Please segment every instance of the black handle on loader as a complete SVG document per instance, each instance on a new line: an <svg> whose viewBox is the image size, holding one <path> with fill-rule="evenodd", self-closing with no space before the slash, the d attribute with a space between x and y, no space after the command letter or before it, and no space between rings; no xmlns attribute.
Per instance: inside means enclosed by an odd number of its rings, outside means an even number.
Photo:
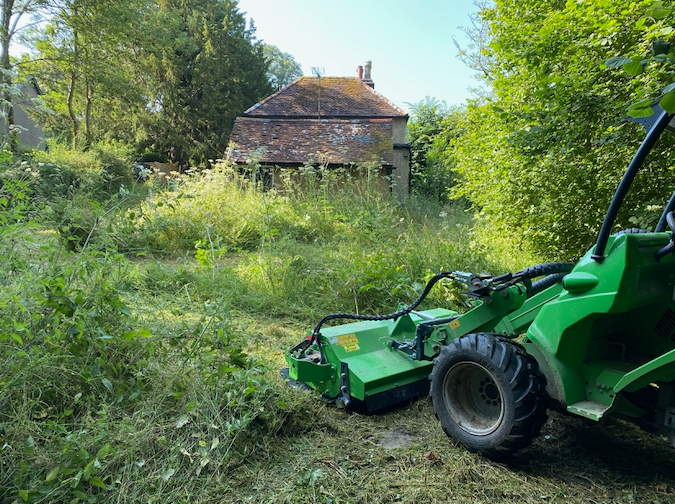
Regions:
<svg viewBox="0 0 675 504"><path fill-rule="evenodd" d="M675 215L673 211L669 211L666 216L666 220L673 234L670 241L666 246L655 253L654 257L657 263L663 258L671 253L675 252Z"/></svg>

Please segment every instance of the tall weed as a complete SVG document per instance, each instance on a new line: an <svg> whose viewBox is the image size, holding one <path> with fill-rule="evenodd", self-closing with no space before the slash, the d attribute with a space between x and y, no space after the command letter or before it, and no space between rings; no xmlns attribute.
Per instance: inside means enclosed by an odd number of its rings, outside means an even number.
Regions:
<svg viewBox="0 0 675 504"><path fill-rule="evenodd" d="M143 288L132 264L114 249L114 239L105 250L85 246L79 254L66 251L49 227L47 211L30 198L27 184L4 180L0 184L0 303L0 394L0 502L110 502L123 492L126 481L144 479L144 502L168 485L174 473L204 478L225 469L251 448L252 431L276 429L283 420L283 405L265 372L264 363L245 354L243 336L230 326L224 301L204 301L201 319L166 332L145 326L136 304L136 292Z"/></svg>
<svg viewBox="0 0 675 504"><path fill-rule="evenodd" d="M73 149L52 141L47 152L37 150L24 153L15 164L5 163L1 174L5 180L14 179L28 180L32 195L46 200L53 201L59 198L66 198L78 191L85 193L89 198L104 201L112 195L118 193L121 187L130 187L134 182L132 167L133 152L131 148L124 144L113 142L103 142L95 144L85 151Z"/></svg>
<svg viewBox="0 0 675 504"><path fill-rule="evenodd" d="M132 149L125 144L113 142L102 142L95 144L85 151L74 150L52 141L49 152L39 151L27 151L16 162L8 161L0 163L0 175L6 183L23 183L26 194L34 201L43 203L45 207L50 209L55 228L61 235L70 250L79 250L97 238L100 219L124 199L128 199L130 188L137 188L131 169Z"/></svg>
<svg viewBox="0 0 675 504"><path fill-rule="evenodd" d="M471 217L461 207L445 206L417 198L402 204L385 190L387 186L372 166L343 170L332 170L325 166L306 165L296 172L284 172L282 188L268 191L262 190L257 166L242 174L232 165L222 162L213 170L177 177L174 186L150 198L138 209L128 210L116 229L133 251L145 246L152 250L171 252L192 250L200 267L210 269L213 282L219 282L216 270L227 268L230 256L238 257L233 270L245 292L255 292L255 296L242 295L232 299L234 305L247 305L253 312L265 304L267 313L287 312L312 313L315 317L321 310L388 310L403 302L409 302L421 292L425 280L441 269L489 269L483 257L484 249L475 245L470 237ZM456 302L458 297L446 290L442 302ZM217 291L215 286L205 290Z"/></svg>

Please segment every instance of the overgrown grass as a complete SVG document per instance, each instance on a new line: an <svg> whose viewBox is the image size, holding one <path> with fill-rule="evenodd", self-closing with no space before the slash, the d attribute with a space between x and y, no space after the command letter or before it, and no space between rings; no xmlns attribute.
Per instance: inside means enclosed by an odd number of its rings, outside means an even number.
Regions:
<svg viewBox="0 0 675 504"><path fill-rule="evenodd" d="M287 387L278 375L284 353L325 313L335 311L388 312L416 298L428 276L443 269L502 272L500 264L485 260L489 248L475 242L470 217L462 208L442 207L417 199L402 205L369 187L342 184L334 173L307 173L303 191L262 192L224 165L215 171L178 178L134 208L125 194L97 204L102 210L88 228L90 239L80 244L77 254L66 249L48 201L32 199L29 183L4 181L0 189L0 284L0 502L305 502L328 503L385 502L645 502L674 502L671 453L663 442L620 422L598 425L554 415L539 439L507 465L491 463L456 446L443 434L426 399L387 414L371 416L349 414L322 403L316 395ZM426 305L461 308L464 300L453 285L435 287ZM78 193L70 196L74 206L86 209L89 200Z"/></svg>
<svg viewBox="0 0 675 504"><path fill-rule="evenodd" d="M138 209L130 209L115 224L116 233L126 250L194 254L202 271L210 271L213 286L233 285L241 293L234 302L240 307L258 312L263 308L272 314L288 312L287 305L299 312L342 309L383 310L414 299L430 276L444 268L489 269L484 249L471 240L471 216L461 207L445 207L423 200L413 200L404 206L388 195L344 182L344 178L324 169L316 174L306 174L305 191L299 192L289 185L281 191L261 192L250 179L235 172L231 166L222 165L213 171L174 179L170 189L151 197ZM448 288L435 291L435 301L458 301L457 292ZM210 297L211 287L202 284L200 291Z"/></svg>
<svg viewBox="0 0 675 504"><path fill-rule="evenodd" d="M145 501L163 493L174 473L187 477L196 493L216 474L227 472L256 446L257 439L275 434L294 401L283 402L285 392L267 377L271 367L264 359L246 354L247 338L233 326L221 300L190 305L191 317L179 317L168 327L145 325L152 320L129 303L136 297L131 263L117 253L85 251L76 255L61 250L59 241L32 250L31 262L7 273L9 287L0 298L2 332L0 336L0 445L2 449L2 470L0 474L0 501L51 502L99 502L119 493L126 483L142 481Z"/></svg>

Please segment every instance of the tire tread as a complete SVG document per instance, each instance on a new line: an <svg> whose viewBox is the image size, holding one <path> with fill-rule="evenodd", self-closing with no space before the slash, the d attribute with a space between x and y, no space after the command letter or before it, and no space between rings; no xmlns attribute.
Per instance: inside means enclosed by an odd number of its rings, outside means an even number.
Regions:
<svg viewBox="0 0 675 504"><path fill-rule="evenodd" d="M545 377L539 372L536 360L520 345L499 335L487 333L478 333L464 336L456 339L442 349L438 356L434 359L434 365L429 377L431 385L429 394L432 400L435 417L441 422L444 432L473 452L480 452L491 458L501 458L529 445L538 434L546 418ZM452 421L442 400L434 400L434 392L442 383L452 361L457 354L482 356L503 373L503 377L509 386L514 408L513 421L508 431L499 436L490 446L478 446L459 438L452 429L462 429ZM464 437L472 437L465 433Z"/></svg>

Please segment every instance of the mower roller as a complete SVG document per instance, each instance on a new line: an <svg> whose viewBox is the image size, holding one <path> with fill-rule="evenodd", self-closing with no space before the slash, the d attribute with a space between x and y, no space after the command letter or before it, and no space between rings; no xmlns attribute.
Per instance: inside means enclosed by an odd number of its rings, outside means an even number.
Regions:
<svg viewBox="0 0 675 504"><path fill-rule="evenodd" d="M675 131L674 117L653 104L654 115L636 120L646 127L648 133L626 171L610 205L595 245L576 263L548 263L497 276L448 270L433 276L415 303L387 315L330 314L322 319L308 336L285 354L289 368L281 371L292 382L315 390L339 407L380 411L428 393L444 432L468 449L498 459L531 444L546 419L548 406L596 421L610 415L634 422L649 431L666 435L675 447L675 192L671 197L654 232L633 229L611 234L619 209L635 176L663 131ZM448 280L463 283L474 300L473 307L462 314L444 308L416 311L437 281ZM324 326L332 320L354 320L343 325Z"/></svg>

